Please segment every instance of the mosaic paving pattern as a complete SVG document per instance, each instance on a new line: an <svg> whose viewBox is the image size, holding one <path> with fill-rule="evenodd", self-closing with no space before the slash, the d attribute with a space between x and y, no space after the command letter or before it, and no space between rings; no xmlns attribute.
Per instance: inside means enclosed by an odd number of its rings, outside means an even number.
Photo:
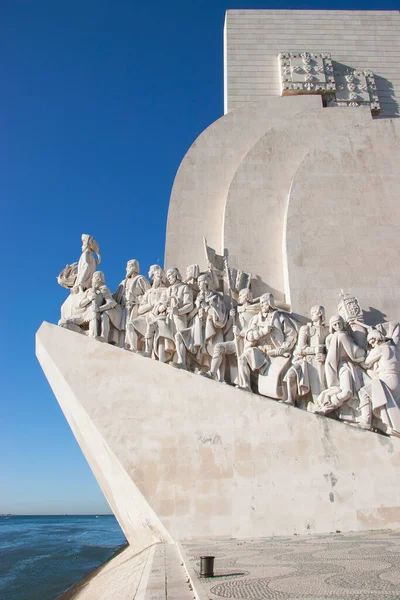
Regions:
<svg viewBox="0 0 400 600"><path fill-rule="evenodd" d="M275 599L280 600L323 600L327 599L344 600L355 600L400 599L400 532L379 531L353 534L334 534L308 537L302 536L258 540L185 542L183 547L198 576L201 555L215 555L215 577L199 579L200 584L210 600L228 599L247 600Z"/></svg>

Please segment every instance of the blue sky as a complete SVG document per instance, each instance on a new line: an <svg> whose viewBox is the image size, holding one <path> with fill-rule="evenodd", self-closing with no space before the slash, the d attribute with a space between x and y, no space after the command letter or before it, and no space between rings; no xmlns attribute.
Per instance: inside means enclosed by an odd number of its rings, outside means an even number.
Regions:
<svg viewBox="0 0 400 600"><path fill-rule="evenodd" d="M97 513L110 511L36 360L34 350L34 335L43 320L56 323L67 292L57 285L55 278L64 265L79 258L81 232L91 233L100 244L103 270L112 291L123 277L127 258L138 258L145 273L151 263L163 261L166 219L171 188L180 161L198 134L223 113L223 74L222 33L226 8L265 8L398 9L396 2L307 2L277 2L204 0L138 1L72 0L68 2L4 0L0 5L0 59L1 71L0 116L1 252L4 270L1 318L0 467L0 511L20 514Z"/></svg>

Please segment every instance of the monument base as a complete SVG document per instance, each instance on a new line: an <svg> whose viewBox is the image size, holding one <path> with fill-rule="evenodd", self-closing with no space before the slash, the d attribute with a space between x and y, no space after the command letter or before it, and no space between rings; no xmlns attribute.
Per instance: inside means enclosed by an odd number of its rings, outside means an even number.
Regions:
<svg viewBox="0 0 400 600"><path fill-rule="evenodd" d="M154 543L184 540L246 538L313 533L356 531L400 527L400 496L396 482L400 463L400 440L369 432L192 374L97 341L44 322L37 334L37 356L65 415L108 501L132 548L138 552Z"/></svg>

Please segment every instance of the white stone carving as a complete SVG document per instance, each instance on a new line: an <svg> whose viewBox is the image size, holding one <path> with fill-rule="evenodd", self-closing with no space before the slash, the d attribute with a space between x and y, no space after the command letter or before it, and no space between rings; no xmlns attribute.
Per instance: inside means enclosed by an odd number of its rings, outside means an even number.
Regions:
<svg viewBox="0 0 400 600"><path fill-rule="evenodd" d="M259 388L269 389L271 397L277 398L281 397L279 377L284 367L290 360L291 354L297 338L297 333L288 316L276 309L273 294L264 294L260 299L260 313L252 318L246 330L241 332L237 331L244 340L244 349L239 358L239 386L244 389L251 390L251 371L266 379L261 387L259 377Z"/></svg>
<svg viewBox="0 0 400 600"><path fill-rule="evenodd" d="M89 318L89 336L104 342L110 342L114 341L118 346L119 342L119 336L117 333L117 339L113 340L110 339L110 330L112 325L119 333L121 330L121 322L122 312L121 307L114 299L109 289L105 284L104 274L100 271L96 271L92 276L91 287L86 290L80 302L80 307L88 310Z"/></svg>
<svg viewBox="0 0 400 600"><path fill-rule="evenodd" d="M77 266L77 276L74 284L77 291L84 291L92 286L92 278L97 266L100 264L101 260L99 245L93 237L87 234L82 234L82 253ZM97 256L97 260L94 256L95 253Z"/></svg>
<svg viewBox="0 0 400 600"><path fill-rule="evenodd" d="M324 364L326 355L325 342L328 333L328 329L325 325L325 311L323 307L316 305L310 309L311 323L305 325L300 328L296 347L294 351L292 364L286 374L285 379L287 386L287 402L295 406L296 400L308 395L310 391L315 401L325 387L325 383Z"/></svg>
<svg viewBox="0 0 400 600"><path fill-rule="evenodd" d="M322 391L317 400L318 407L316 411L321 414L327 414L340 408L344 403L352 400L358 403L358 392L361 388L363 380L360 366L363 362L365 357L365 350L357 345L345 329L345 323L340 315L334 315L330 320L330 333L326 340L327 354L325 364L326 389ZM358 424L366 429L371 427L367 411L361 411L362 417Z"/></svg>
<svg viewBox="0 0 400 600"><path fill-rule="evenodd" d="M308 94L325 94L334 93L336 89L331 58L329 53L302 52L304 53L281 52L278 57L280 72L281 95Z"/></svg>
<svg viewBox="0 0 400 600"><path fill-rule="evenodd" d="M136 336L137 346L132 348L133 350L144 351L146 355L164 362L168 361L174 353L175 349L174 341L171 332L166 323L166 314L167 304L166 300L167 280L164 270L158 265L152 265L149 270L149 277L152 281L152 287L145 292L138 309L138 316L127 326L127 330L133 330Z"/></svg>
<svg viewBox="0 0 400 600"><path fill-rule="evenodd" d="M224 341L224 330L228 321L228 312L222 294L213 290L213 285L211 273L207 272L200 275L198 279L199 293L196 299L192 312L188 315L190 322L189 327L177 332L175 337L178 360L178 365L186 368L190 363L195 363L199 368L204 367L209 368L215 345L220 342ZM188 359L191 360L188 364Z"/></svg>
<svg viewBox="0 0 400 600"><path fill-rule="evenodd" d="M227 328L226 341L217 343L214 347L210 370L206 374L214 379L218 376L219 382L225 382L226 366L226 357L235 357L237 365L238 357L244 352L243 343L244 333L247 329L252 318L259 313L260 308L259 303L253 303L251 290L247 287L240 290L238 300L238 306L230 309L230 325L232 329L231 335L228 326ZM237 383L239 383L239 378L237 375Z"/></svg>
<svg viewBox="0 0 400 600"><path fill-rule="evenodd" d="M75 287L74 292L83 292L91 286L92 277L94 272L101 261L99 246L95 239L91 236L87 234L82 234L82 253L78 261L67 265L60 273L57 278L59 285L71 289ZM97 254L97 259L93 256Z"/></svg>
<svg viewBox="0 0 400 600"><path fill-rule="evenodd" d="M334 76L336 84L336 91L334 96L328 98L327 102L327 106L337 106L341 107L350 106L369 106L373 115L379 114L381 109L374 75L371 71L363 70L346 70L345 72L335 71Z"/></svg>
<svg viewBox="0 0 400 600"><path fill-rule="evenodd" d="M326 96L326 107L343 107L348 106L353 107L365 105L370 106L372 114L376 115L380 113L380 106L374 74L370 71L364 70L355 70L347 69L343 72L339 70L335 71L330 54L326 53L300 52L302 53L282 52L278 56L280 74L281 96L303 94L322 94Z"/></svg>
<svg viewBox="0 0 400 600"><path fill-rule="evenodd" d="M140 272L138 260L132 259L127 262L126 275L113 296L105 283L104 273L95 270L100 261L99 246L91 236L82 235L82 254L78 262L67 265L58 277L59 284L71 291L61 310L60 326L88 336L209 377L251 391L256 387L259 394L320 414L346 421L363 428L400 436L400 364L398 350L400 339L400 322L381 323L372 328L365 324L362 307L356 297L341 292L337 315L330 319L329 334L325 322L325 309L319 305L311 307L311 322L303 325L291 314L277 308L272 294L268 293L253 301L251 290L252 274L228 267L228 252L222 257L205 243L208 271L201 273L197 263L187 266L185 282L176 266L165 272L160 265L151 265L149 272L150 283ZM312 65L313 54L303 53L301 59L306 67ZM353 87L354 77L351 73L346 80Z"/></svg>
<svg viewBox="0 0 400 600"><path fill-rule="evenodd" d="M139 263L136 259L132 259L127 262L126 269L126 277L119 285L114 295L116 302L120 304L122 308L122 318L121 327L125 332L125 347L132 350L137 349L137 336L133 327L128 326L138 315L139 305L145 293L150 287L150 283L144 276L140 274L140 268Z"/></svg>

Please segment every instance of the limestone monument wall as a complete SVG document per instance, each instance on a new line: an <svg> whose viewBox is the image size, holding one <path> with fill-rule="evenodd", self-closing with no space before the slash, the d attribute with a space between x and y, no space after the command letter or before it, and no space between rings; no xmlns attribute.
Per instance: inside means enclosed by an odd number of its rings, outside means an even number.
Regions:
<svg viewBox="0 0 400 600"><path fill-rule="evenodd" d="M271 96L280 96L279 78L277 68L277 56L281 51L300 52L306 51L329 52L338 69L348 66L357 69L367 69L374 72L382 110L381 117L399 117L400 87L400 11L348 11L314 10L227 10L224 31L224 53L225 113L244 105Z"/></svg>
<svg viewBox="0 0 400 600"><path fill-rule="evenodd" d="M67 265L56 279L68 292L57 327L44 322L37 334L37 357L69 423L132 548L138 552L156 543L201 538L242 538L400 527L400 268L400 121L398 113L400 21L398 12L228 11L225 29L225 65L227 113L208 127L195 141L182 160L170 196L164 267L154 263L145 275L136 259L127 256L126 275L116 290L110 290L100 269L100 245L92 235L82 234L80 259Z"/></svg>
<svg viewBox="0 0 400 600"><path fill-rule="evenodd" d="M400 461L400 439L386 438L255 395L238 390L90 339L45 322L37 333L37 356L62 408L130 544L139 550L157 541L217 538L240 538L400 527L400 490L397 484Z"/></svg>
<svg viewBox="0 0 400 600"><path fill-rule="evenodd" d="M167 266L198 262L203 253L203 235L220 254L229 253L230 263L255 275L254 290L258 294L268 291L289 304L296 313L305 314L317 298L330 312L334 311L337 295L341 289L356 289L361 304L372 313L380 306L387 319L397 318L399 301L397 276L393 268L393 254L400 250L395 232L400 222L399 188L400 128L398 102L400 86L400 14L396 11L307 11L233 10L227 12L225 27L225 96L228 112L204 131L187 152L177 173L171 195L168 217L165 260ZM308 199L307 218L292 218L293 192L308 185L312 187L312 198ZM335 97L317 90L334 85ZM302 74L302 67L311 69L312 75ZM376 235L368 236L369 227L374 227ZM367 78L373 76L375 83L370 85ZM301 215L304 206L297 205Z"/></svg>

